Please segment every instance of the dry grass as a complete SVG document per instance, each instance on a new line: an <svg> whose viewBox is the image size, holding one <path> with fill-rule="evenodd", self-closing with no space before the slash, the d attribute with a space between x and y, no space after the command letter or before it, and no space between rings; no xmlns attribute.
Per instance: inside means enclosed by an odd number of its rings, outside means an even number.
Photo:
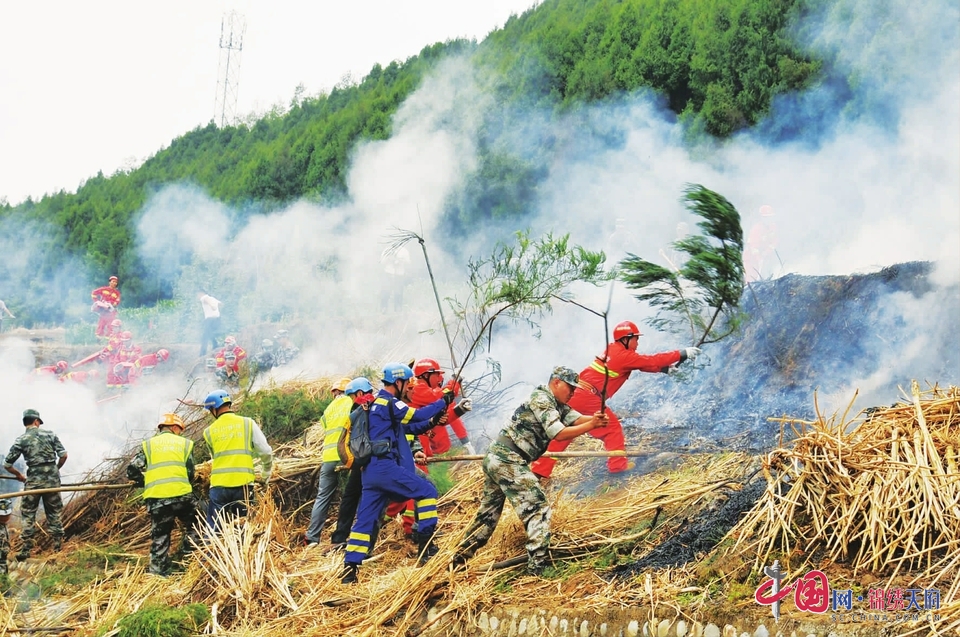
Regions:
<svg viewBox="0 0 960 637"><path fill-rule="evenodd" d="M809 422L781 419L799 429L790 448L779 448L766 457L763 468L769 486L752 512L730 534L738 540L731 552L755 560L756 566L769 562L775 551L788 570L797 574L813 555L825 563L842 563L852 568L853 574L868 572L888 577L887 589L899 577L913 587L941 588L943 621L934 628L943 631L960 629L958 598L960 587L960 475L956 466L960 445L960 389L934 387L922 392L914 381L909 397L890 407L867 410L848 420L846 414Z"/></svg>
<svg viewBox="0 0 960 637"><path fill-rule="evenodd" d="M300 491L315 492L313 477L321 458L319 437L307 436L305 440L279 447L271 491L244 523L226 525L221 536L210 538L181 575L162 580L135 569L118 570L67 600L34 609L34 626L65 624L82 627L81 636L114 627L118 618L149 603L200 602L212 607L211 633L229 635L292 634L362 635L453 634L453 623L482 625L484 611L520 608L576 613L644 607L653 616L689 616L717 603L704 592L704 603L681 606L676 601L681 591L692 591L693 568L650 572L625 582L601 577L606 566L618 559L628 561L645 554L659 539L659 528L672 528L738 485L757 460L740 454L690 457L678 469L624 480L600 495L584 499L561 490L552 491L555 572L547 580L522 575L522 565L508 567L509 558L524 555L525 533L508 505L495 536L462 573L450 574L445 567L477 507L483 479L478 463L458 463L453 470L457 484L440 499L440 555L417 569L413 547L404 541L398 524L386 525L373 555L361 569L357 586L339 584L342 554L292 547L302 532L291 513L301 504ZM737 547L720 551L745 563L765 564L772 551L787 556L787 567L796 573L813 554L852 566L855 573L870 570L928 586L946 585L940 623L919 626L914 634L960 629L958 513L957 459L960 400L957 389L915 390L908 402L847 419L847 415L800 424L794 443L767 456L764 468L769 487L755 508L731 533ZM149 544L148 517L124 497L99 497L79 504L82 537L146 554ZM598 464L578 459L558 464L553 483L560 484ZM9 625L12 607L0 603L0 626ZM655 516L661 524L653 532L647 527Z"/></svg>
<svg viewBox="0 0 960 637"><path fill-rule="evenodd" d="M273 498L263 498L252 516L243 523L227 523L219 537L209 538L182 575L162 580L135 569L111 572L103 581L75 596L51 621L77 626L89 626L89 634L100 628L112 629L118 618L147 604L196 601L210 605L214 619L211 623L219 635L276 634L399 635L433 626L442 635L451 620L475 622L480 610L506 606L577 610L620 608L650 601L640 587L606 582L589 565L590 556L615 547L643 552L648 531L638 529L656 513L662 521L695 507L730 485L729 476L740 474L751 459L742 455L694 459L672 474L637 477L594 499L583 500L561 491L553 493L556 567L570 571L556 579L544 580L521 575L522 566L489 570L492 565L524 553L525 534L508 505L496 534L465 573L449 574L446 568L454 549L475 512L483 478L478 463L457 467L457 485L439 501L441 554L418 569L413 547L403 540L398 524L385 527L373 557L362 566L360 583L347 588L339 583L342 553L323 553L322 549L286 548L296 534L288 514L276 508ZM279 475L300 472L310 450L293 446L302 456L278 464ZM564 467L557 476L582 471L586 463L577 460ZM142 550L140 537L131 537L132 549ZM282 489L283 481L271 488ZM589 501L589 515L583 511Z"/></svg>

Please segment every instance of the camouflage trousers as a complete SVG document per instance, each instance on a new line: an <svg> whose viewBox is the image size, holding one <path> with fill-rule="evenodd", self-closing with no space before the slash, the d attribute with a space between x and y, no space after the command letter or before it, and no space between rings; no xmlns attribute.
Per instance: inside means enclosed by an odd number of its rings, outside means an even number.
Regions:
<svg viewBox="0 0 960 637"><path fill-rule="evenodd" d="M165 499L162 504L148 503L151 522L150 572L159 575L168 575L171 569L170 549L171 545L171 534L178 519L182 526L182 536L178 553L183 556L188 555L199 541L199 535L195 527L198 521L196 499L191 495L178 499Z"/></svg>
<svg viewBox="0 0 960 637"><path fill-rule="evenodd" d="M9 542L9 535L6 523L0 523L0 574L8 574L8 568L7 557L10 549Z"/></svg>
<svg viewBox="0 0 960 637"><path fill-rule="evenodd" d="M61 515L63 511L63 504L60 492L35 495L26 495L21 497L22 552L27 553L33 548L33 538L36 532L36 516L39 505L42 499L49 534L56 539L62 538L64 533L61 520ZM54 463L48 465L36 466L28 468L28 479L24 486L24 490L51 488L56 488L60 486L59 472Z"/></svg>
<svg viewBox="0 0 960 637"><path fill-rule="evenodd" d="M524 526L527 534L528 570L538 573L546 564L548 547L550 540L550 525L551 511L538 479L522 457L495 442L489 449L482 463L485 478L479 511L466 533L465 539L459 545L456 554L458 559L469 559L489 541L499 521L506 500L508 500Z"/></svg>

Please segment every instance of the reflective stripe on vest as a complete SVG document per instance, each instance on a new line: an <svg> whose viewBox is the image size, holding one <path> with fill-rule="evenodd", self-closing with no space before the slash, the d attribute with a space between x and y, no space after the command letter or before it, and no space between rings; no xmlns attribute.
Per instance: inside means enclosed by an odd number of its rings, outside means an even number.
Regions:
<svg viewBox="0 0 960 637"><path fill-rule="evenodd" d="M324 412L322 419L324 426L324 437L322 462L337 462L341 460L338 450L338 443L343 432L348 423L353 402L351 398L345 395L339 395L329 404Z"/></svg>
<svg viewBox="0 0 960 637"><path fill-rule="evenodd" d="M194 442L170 432L165 432L141 443L147 464L144 475L145 487L142 498L149 499L171 498L189 494L193 491L189 481L186 464L192 452Z"/></svg>
<svg viewBox="0 0 960 637"><path fill-rule="evenodd" d="M253 482L255 478L253 459L252 432L252 420L229 412L222 415L204 431L204 437L211 451L212 457L212 468L209 482L212 487L233 487L242 486Z"/></svg>
<svg viewBox="0 0 960 637"><path fill-rule="evenodd" d="M590 366L591 368L600 373L606 375L610 378L617 378L620 374L616 372L610 370L597 359Z"/></svg>

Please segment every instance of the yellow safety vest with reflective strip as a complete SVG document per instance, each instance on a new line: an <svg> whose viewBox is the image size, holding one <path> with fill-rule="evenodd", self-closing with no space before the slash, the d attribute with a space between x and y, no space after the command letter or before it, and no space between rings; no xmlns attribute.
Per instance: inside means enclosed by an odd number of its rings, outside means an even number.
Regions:
<svg viewBox="0 0 960 637"><path fill-rule="evenodd" d="M340 462L341 460L338 450L338 443L342 434L349 424L350 413L354 401L348 396L343 394L333 399L322 415L322 420L324 427L324 436L322 462Z"/></svg>
<svg viewBox="0 0 960 637"><path fill-rule="evenodd" d="M204 432L204 437L211 451L212 457L212 468L210 478L210 487L237 487L251 483L255 480L252 438L253 420L228 412L217 418Z"/></svg>
<svg viewBox="0 0 960 637"><path fill-rule="evenodd" d="M192 490L188 475L186 464L190 457L194 445L193 441L170 432L164 432L142 443L147 465L144 475L145 488L142 497L146 499L172 498L189 494Z"/></svg>
<svg viewBox="0 0 960 637"><path fill-rule="evenodd" d="M600 373L606 375L610 378L617 378L620 374L609 369L603 364L599 360L595 360L590 366L591 368Z"/></svg>

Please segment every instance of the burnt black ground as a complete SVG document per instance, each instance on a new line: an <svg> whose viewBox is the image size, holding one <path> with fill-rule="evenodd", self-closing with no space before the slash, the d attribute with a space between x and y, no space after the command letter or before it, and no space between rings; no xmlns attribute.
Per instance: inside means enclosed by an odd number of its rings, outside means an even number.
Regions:
<svg viewBox="0 0 960 637"><path fill-rule="evenodd" d="M618 566L612 572L615 577L628 577L649 568L665 568L683 565L712 550L735 525L745 513L751 510L766 488L765 481L761 477L752 479L742 490L731 492L728 498L717 506L707 508L691 520L684 520L677 526L676 531L644 557L635 562Z"/></svg>

